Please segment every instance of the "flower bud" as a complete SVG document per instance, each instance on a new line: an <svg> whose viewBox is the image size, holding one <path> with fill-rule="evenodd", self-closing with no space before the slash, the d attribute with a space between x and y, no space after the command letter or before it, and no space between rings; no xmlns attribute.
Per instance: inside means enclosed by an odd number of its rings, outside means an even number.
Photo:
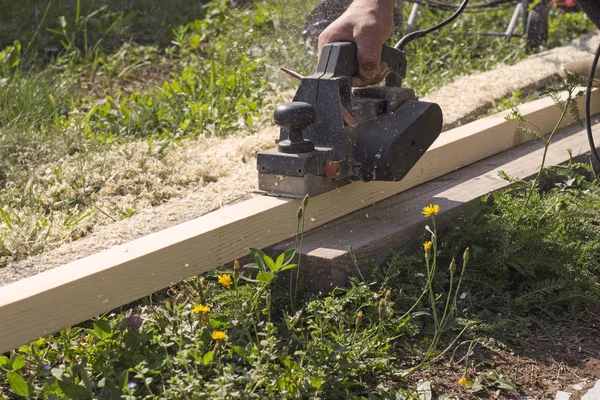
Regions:
<svg viewBox="0 0 600 400"><path fill-rule="evenodd" d="M174 300L175 305L176 304L179 304L183 302L185 297L183 293L178 293Z"/></svg>
<svg viewBox="0 0 600 400"><path fill-rule="evenodd" d="M303 216L303 209L301 208L299 208L297 214L297 220L301 220Z"/></svg>
<svg viewBox="0 0 600 400"><path fill-rule="evenodd" d="M233 278L235 282L236 286L237 285L237 281L239 277L240 273L240 264L238 260L237 259L234 261L233 268Z"/></svg>
<svg viewBox="0 0 600 400"><path fill-rule="evenodd" d="M303 200L302 203L302 208L305 209L307 207L308 203L309 196L307 195L306 195Z"/></svg>
<svg viewBox="0 0 600 400"><path fill-rule="evenodd" d="M358 330L362 323L363 318L364 314L362 310L359 310L356 314L356 316L355 329Z"/></svg>
<svg viewBox="0 0 600 400"><path fill-rule="evenodd" d="M464 262L467 263L469 261L470 255L470 249L471 248L467 247L464 252L463 257Z"/></svg>
<svg viewBox="0 0 600 400"><path fill-rule="evenodd" d="M385 299L383 298L382 298L379 303L378 309L380 322L383 321L386 315L387 308Z"/></svg>
<svg viewBox="0 0 600 400"><path fill-rule="evenodd" d="M392 293L390 289L388 289L385 295L385 300L386 304L390 302L391 300Z"/></svg>
<svg viewBox="0 0 600 400"><path fill-rule="evenodd" d="M270 292L268 292L266 296L265 303L266 301L267 310L270 310L271 308L272 300L272 296Z"/></svg>
<svg viewBox="0 0 600 400"><path fill-rule="evenodd" d="M453 258L450 264L449 269L452 274L456 271L456 263L454 258Z"/></svg>

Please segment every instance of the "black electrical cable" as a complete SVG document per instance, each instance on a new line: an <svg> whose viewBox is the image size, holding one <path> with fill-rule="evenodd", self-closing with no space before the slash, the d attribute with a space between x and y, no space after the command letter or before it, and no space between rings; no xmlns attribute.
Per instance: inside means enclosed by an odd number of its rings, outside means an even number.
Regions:
<svg viewBox="0 0 600 400"><path fill-rule="evenodd" d="M513 0L493 0L476 3L467 4L466 10L491 8L505 6L509 6L513 5L517 1ZM415 3L432 8L445 9L456 9L461 6L458 4L449 3L445 1L437 0L405 0L409 2Z"/></svg>
<svg viewBox="0 0 600 400"><path fill-rule="evenodd" d="M600 45L599 45L594 58L588 81L586 96L586 126L588 138L590 146L590 149L594 162L591 163L595 170L600 168L600 158L596 149L592 133L590 113L591 93L596 70L600 56ZM595 161L595 167L593 166Z"/></svg>
<svg viewBox="0 0 600 400"><path fill-rule="evenodd" d="M395 46L396 49L403 50L406 45L413 41L426 35L430 33L438 30L447 25L456 19L464 10L468 4L469 0L464 0L463 2L455 13L447 19L441 23L434 26L428 29L424 30L415 31L408 34L399 40Z"/></svg>

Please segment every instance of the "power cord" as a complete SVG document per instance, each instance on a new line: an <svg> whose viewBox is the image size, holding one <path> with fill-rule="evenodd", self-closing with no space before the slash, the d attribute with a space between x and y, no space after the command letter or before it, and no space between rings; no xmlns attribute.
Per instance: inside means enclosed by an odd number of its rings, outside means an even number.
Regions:
<svg viewBox="0 0 600 400"><path fill-rule="evenodd" d="M469 1L470 0L464 0L463 2L455 13L447 19L439 24L425 30L421 30L412 32L406 35L398 41L394 47L399 50L404 50L405 46L411 42L417 39L425 36L430 33L438 30L447 25L456 19L465 9Z"/></svg>
<svg viewBox="0 0 600 400"><path fill-rule="evenodd" d="M590 150L593 158L592 167L597 175L599 173L598 169L600 169L600 158L596 149L592 133L590 112L590 108L592 87L595 75L596 68L597 68L600 57L600 44L594 58L588 81L586 96L586 106L585 110L586 124L587 133L590 146Z"/></svg>
<svg viewBox="0 0 600 400"><path fill-rule="evenodd" d="M467 10L492 8L506 6L504 7L509 7L514 5L514 0L493 0L489 1L484 1L467 5ZM456 9L460 7L460 5L451 3L441 0L406 0L409 2L414 3L431 8L444 9Z"/></svg>

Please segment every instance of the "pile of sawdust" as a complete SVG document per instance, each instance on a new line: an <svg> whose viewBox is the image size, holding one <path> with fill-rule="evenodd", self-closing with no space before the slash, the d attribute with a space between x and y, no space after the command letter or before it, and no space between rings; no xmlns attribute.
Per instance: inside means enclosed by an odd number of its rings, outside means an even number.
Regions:
<svg viewBox="0 0 600 400"><path fill-rule="evenodd" d="M204 138L180 142L177 149L170 149L162 156L157 148L149 152L147 142L132 143L88 160L87 170L92 175L89 181L102 180L102 187L95 198L97 208L126 208L134 204L138 212L129 218L108 224L99 212L78 226L81 232L69 236L61 247L19 262L15 262L0 270L0 285L26 277L168 227L197 217L233 201L255 190L257 183L255 156L257 152L272 147L278 130L270 127L255 135L230 137L226 139ZM459 78L453 83L422 99L437 102L443 108L446 128L467 122L491 107L493 102L510 95L516 90L540 88L550 81L562 63L575 59L589 57L600 39L600 35L594 32L574 41L570 45L537 54L511 66L500 66L489 72ZM93 171L114 171L110 176L95 176ZM76 163L65 162L68 168L75 168ZM60 237L52 243L62 243Z"/></svg>
<svg viewBox="0 0 600 400"><path fill-rule="evenodd" d="M98 194L100 198L107 192L107 197L99 203L99 208L106 202L130 202L135 199L143 210L129 218L108 225L96 226L91 234L78 240L73 241L58 248L20 262L13 263L0 271L0 282L4 284L49 269L67 262L134 239L183 221L195 218L235 200L255 190L257 184L256 153L273 146L278 132L274 127L251 136L222 139L207 139L181 143L180 151L172 152L167 156L168 160L148 168L133 167L136 163L123 165L123 148L105 155L107 162L116 162L120 172ZM147 189L133 199L126 192L121 196L113 196L124 180L128 183L145 182ZM144 151L141 144L125 146L131 159L136 159L134 150ZM152 202L162 195L170 197L169 202L153 207ZM85 224L94 224L92 219Z"/></svg>
<svg viewBox="0 0 600 400"><path fill-rule="evenodd" d="M449 129L471 121L491 107L494 101L512 95L517 88L522 92L529 92L551 83L561 67L567 62L582 59L591 59L591 53L595 52L600 41L600 34L593 32L572 41L570 45L556 48L532 55L521 61L509 66L504 65L483 73L462 77L423 98L423 100L439 103L444 113L444 127Z"/></svg>

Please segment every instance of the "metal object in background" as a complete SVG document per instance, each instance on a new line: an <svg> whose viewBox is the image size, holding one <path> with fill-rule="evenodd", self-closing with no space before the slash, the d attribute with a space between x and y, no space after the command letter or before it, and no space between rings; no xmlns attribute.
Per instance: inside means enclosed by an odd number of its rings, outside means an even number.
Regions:
<svg viewBox="0 0 600 400"><path fill-rule="evenodd" d="M532 50L537 50L546 43L548 35L548 0L544 0L529 9L534 0L492 0L468 4L465 9L472 11L483 11L494 8L514 6L513 13L504 32L476 32L471 34L486 36L501 36L510 39L516 37L525 37L528 48ZM308 38L316 39L323 30L343 13L350 4L352 0L324 0L310 14L305 21L303 35ZM414 31L419 14L423 6L433 9L451 10L459 8L459 4L441 0L405 0L413 4L406 24L405 35ZM402 12L404 0L397 0L394 12L396 26L402 26L403 22ZM522 33L516 33L519 23L522 23Z"/></svg>
<svg viewBox="0 0 600 400"><path fill-rule="evenodd" d="M303 77L293 101L276 107L273 120L281 127L278 147L258 153L259 189L268 194L302 199L306 195L313 196L335 189L353 180L397 181L402 179L415 164L440 134L442 126L442 113L438 104L419 101L412 90L401 87L406 71L407 63L403 51L387 46L382 47L382 60L388 64L391 72L386 79L386 87L351 88L351 78L358 75L357 49L355 43L335 43L324 46L315 75Z"/></svg>
<svg viewBox="0 0 600 400"><path fill-rule="evenodd" d="M475 32L474 35L493 36L500 36L504 37L508 40L514 37L525 37L528 49L537 50L546 43L548 36L548 1L541 1L530 9L530 6L533 2L529 0L495 0L493 1L474 3L467 5L467 9L472 10L482 10L497 7L515 5L513 13L506 29L504 32ZM409 33L414 30L420 9L423 5L435 9L449 9L458 8L458 4L449 3L442 0L407 0L413 3L409 18L407 22L405 33ZM522 24L522 33L515 33L520 21Z"/></svg>

